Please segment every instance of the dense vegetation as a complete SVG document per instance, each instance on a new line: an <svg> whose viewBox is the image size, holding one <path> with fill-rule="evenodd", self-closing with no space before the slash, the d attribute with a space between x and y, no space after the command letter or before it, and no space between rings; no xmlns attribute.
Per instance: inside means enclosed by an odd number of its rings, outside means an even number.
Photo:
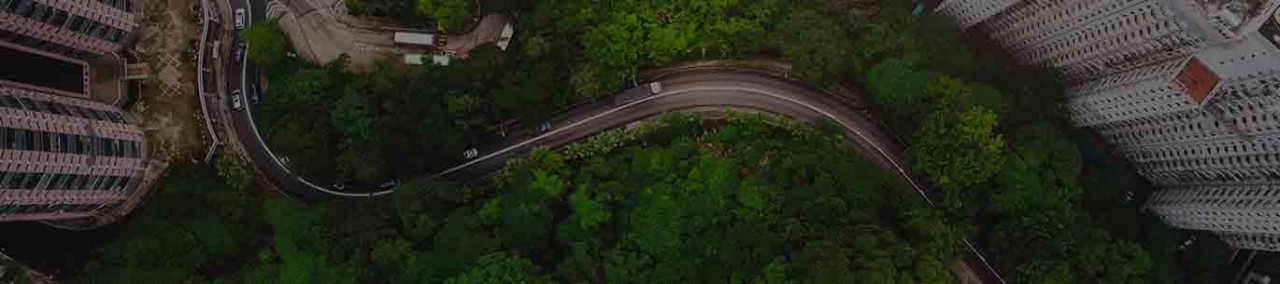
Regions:
<svg viewBox="0 0 1280 284"><path fill-rule="evenodd" d="M349 70L346 60L341 59L322 66L285 56L286 44L278 53L262 54L250 52L250 59L264 66L266 77L261 104L260 116L256 118L264 137L278 155L288 158L301 174L326 183L371 182L420 174L462 158L460 153L481 136L490 121L485 120L478 95L487 92L496 81L502 58L496 55L497 49L491 46L472 51L472 58L447 67L415 68L389 60L376 61L372 67L377 74L356 73ZM275 24L253 25L244 31L245 39L257 47L260 41L274 44L284 41L284 35ZM517 95L533 99L538 97L523 94ZM525 107L523 111L539 111Z"/></svg>
<svg viewBox="0 0 1280 284"><path fill-rule="evenodd" d="M201 279L200 275L217 274L234 271L247 262L246 255L252 255L256 247L270 234L269 228L257 218L257 203L247 191L236 190L234 184L215 175L215 170L204 166L177 166L170 169L163 184L163 192L151 198L148 205L138 209L117 238L102 249L101 255L83 273L84 283L182 283L189 279Z"/></svg>
<svg viewBox="0 0 1280 284"><path fill-rule="evenodd" d="M245 193L193 169L177 169L157 201L171 202L151 206L105 252L101 264L90 269L89 282L114 283L630 283L828 283L859 279L872 283L953 283L945 265L959 254L958 236L943 223L941 217L895 175L852 154L842 133L753 116L732 116L721 124L707 125L692 116L668 116L660 123L635 132L627 139L596 138L565 154L543 150L511 163L488 187L468 187L437 180L416 180L402 186L395 195L384 199L304 205L285 198L246 198Z"/></svg>
<svg viewBox="0 0 1280 284"><path fill-rule="evenodd" d="M466 187L439 180L414 180L389 199L304 205L283 199L244 198L245 177L233 162L218 166L225 183L205 174L176 171L160 197L134 221L89 271L107 283L164 283L184 280L265 283L449 283L648 282L825 283L856 280L871 283L947 283L943 264L958 254L955 235L965 235L990 252L997 269L1012 283L1211 283L1219 255L1202 247L1176 251L1184 236L1136 210L1151 189L1113 159L1087 134L1071 128L1056 105L1060 91L1052 71L1018 66L979 36L960 33L946 18L910 15L906 1L844 0L676 1L484 1L484 11L514 11L519 32L511 49L482 48L451 66L409 67L388 60L375 63L376 74L352 72L342 60L322 66L289 59L283 35L273 24L251 26L243 35L254 47L248 57L266 67L268 76L259 124L271 147L304 175L323 182L373 182L423 173L461 158L460 151L509 120L537 121L564 107L604 95L638 80L638 70L692 60L775 56L793 64L793 76L866 102L905 146L909 165L933 185L942 210L935 212L905 190L897 179L851 155L834 134L819 127L790 125L779 128L742 116L711 128L681 118L641 136L614 132L561 153L540 151L510 166L490 186ZM409 18L430 15L455 28L470 18L462 0L347 0L359 14ZM158 257L184 252L181 264Z"/></svg>

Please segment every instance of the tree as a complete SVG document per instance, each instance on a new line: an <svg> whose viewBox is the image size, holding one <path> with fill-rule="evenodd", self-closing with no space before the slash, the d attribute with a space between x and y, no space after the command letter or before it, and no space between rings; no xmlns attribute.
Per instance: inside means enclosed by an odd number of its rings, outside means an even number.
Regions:
<svg viewBox="0 0 1280 284"><path fill-rule="evenodd" d="M855 69L861 73L885 58L898 58L913 63L920 63L925 61L924 47L918 40L918 19L906 9L881 9L876 21L867 22L857 34L862 35L858 39L852 55L855 60Z"/></svg>
<svg viewBox="0 0 1280 284"><path fill-rule="evenodd" d="M467 24L470 20L472 0L417 0L417 5L416 10L421 14L430 16L435 18L439 26L450 31L459 32L466 28Z"/></svg>
<svg viewBox="0 0 1280 284"><path fill-rule="evenodd" d="M272 20L267 22L253 24L240 31L240 37L246 42L247 54L248 58L260 66L271 67L283 61L290 49L290 44L285 34L280 28L276 20Z"/></svg>
<svg viewBox="0 0 1280 284"><path fill-rule="evenodd" d="M233 153L229 152L224 152L222 156L217 160L216 167L217 173L227 185L229 187L238 191L242 191L246 190L252 181L253 173L250 168Z"/></svg>
<svg viewBox="0 0 1280 284"><path fill-rule="evenodd" d="M548 277L541 275L540 269L528 260L510 253L496 252L481 257L477 263L462 274L447 279L444 283L449 284L549 284L556 283Z"/></svg>
<svg viewBox="0 0 1280 284"><path fill-rule="evenodd" d="M1072 143L1053 126L1045 122L1025 127L1018 132L1012 148L1005 159L1006 163L996 178L997 192L993 194L991 207L996 214L1014 216L1037 213L1047 208L1058 210L1072 210L1081 192L1077 181L1081 170L1081 155Z"/></svg>
<svg viewBox="0 0 1280 284"><path fill-rule="evenodd" d="M880 62L870 69L867 75L867 84L870 91L872 100L881 105L893 107L905 107L925 103L927 85L935 79L929 74L919 70L908 61L896 58L891 58Z"/></svg>
<svg viewBox="0 0 1280 284"><path fill-rule="evenodd" d="M907 156L912 168L924 174L935 184L943 189L954 190L975 184L985 180L1000 170L1003 165L1001 154L1005 146L1003 135L995 133L997 117L993 111L980 106L959 113L946 109L935 110L925 121L919 132L917 132L907 150Z"/></svg>
<svg viewBox="0 0 1280 284"><path fill-rule="evenodd" d="M833 20L810 9L797 8L792 10L780 24L775 31L785 59L794 64L794 73L800 77L816 82L825 83L834 83L844 74L850 70L851 66L847 52L854 49L853 41L843 29Z"/></svg>
<svg viewBox="0 0 1280 284"><path fill-rule="evenodd" d="M366 84L354 83L349 83L339 99L330 105L330 122L341 136L341 141L339 145L341 151L338 155L338 168L343 172L343 176L365 181L376 180L385 174L381 161L381 152L384 142L375 124L376 119L371 104L364 99L365 94L361 91Z"/></svg>
<svg viewBox="0 0 1280 284"><path fill-rule="evenodd" d="M91 263L77 283L174 283L203 280L202 272L217 265L219 260L234 257L241 246L248 244L262 221L248 217L258 216L247 212L254 204L240 204L244 199L240 198L241 191L231 188L207 166L173 165L162 185L163 190L152 197L148 205L137 210L122 227L119 237L108 242L99 253L98 259Z"/></svg>

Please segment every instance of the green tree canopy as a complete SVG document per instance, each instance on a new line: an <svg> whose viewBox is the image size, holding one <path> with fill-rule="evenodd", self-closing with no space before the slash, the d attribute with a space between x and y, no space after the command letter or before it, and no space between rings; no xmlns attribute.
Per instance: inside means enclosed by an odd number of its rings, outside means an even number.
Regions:
<svg viewBox="0 0 1280 284"><path fill-rule="evenodd" d="M946 109L935 110L926 120L920 130L913 138L907 150L908 159L914 169L924 174L939 187L950 190L958 189L984 181L1000 170L1003 165L1003 158L1001 154L1005 146L1003 135L995 133L997 117L994 112L983 107L974 107L966 111L959 113Z"/></svg>
<svg viewBox="0 0 1280 284"><path fill-rule="evenodd" d="M837 22L810 9L797 8L792 10L776 28L774 36L782 48L783 58L793 64L793 73L801 77L815 82L834 83L851 70L849 51L854 49L853 42L849 35Z"/></svg>
<svg viewBox="0 0 1280 284"><path fill-rule="evenodd" d="M440 26L449 31L461 32L466 28L471 16L472 0L417 0L416 10L421 14L434 17Z"/></svg>
<svg viewBox="0 0 1280 284"><path fill-rule="evenodd" d="M240 31L240 38L243 39L247 47L247 57L257 65L270 67L276 65L283 61L289 51L290 47L288 39L275 20L265 22L252 24Z"/></svg>
<svg viewBox="0 0 1280 284"><path fill-rule="evenodd" d="M876 103L887 106L912 106L926 103L927 93L927 86L936 79L930 74L920 70L908 61L895 58L890 58L879 63L870 69L867 75L868 88L871 92L870 97Z"/></svg>

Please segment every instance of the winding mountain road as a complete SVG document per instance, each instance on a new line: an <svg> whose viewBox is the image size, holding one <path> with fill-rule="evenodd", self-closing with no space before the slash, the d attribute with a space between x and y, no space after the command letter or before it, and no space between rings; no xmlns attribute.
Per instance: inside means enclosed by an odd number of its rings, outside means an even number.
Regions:
<svg viewBox="0 0 1280 284"><path fill-rule="evenodd" d="M550 120L553 129L542 134L523 128L510 131L505 140L481 149L479 157L436 174L460 180L469 180L484 177L501 169L509 159L525 153L538 146L557 148L595 134L668 112L687 110L719 110L748 109L808 121L831 121L843 128L850 139L851 148L874 162L896 172L909 182L916 192L932 206L934 191L909 171L896 143L864 114L836 96L805 84L752 69L721 67L700 67L673 70L649 79L663 83L663 92L621 104L608 100L578 106ZM301 199L312 200L330 198L364 198L390 194L391 190L351 188L335 189L320 185L294 174L268 147L254 123L252 106L246 92L258 77L250 62L228 60L223 75L230 89L242 89L241 100L247 106L231 113L231 130L253 164L286 192ZM976 248L966 239L967 252L964 260L970 267L974 267L986 283L1005 283ZM232 10L243 8L249 11L248 24L266 20L265 0L225 0ZM235 58L228 54L225 58Z"/></svg>

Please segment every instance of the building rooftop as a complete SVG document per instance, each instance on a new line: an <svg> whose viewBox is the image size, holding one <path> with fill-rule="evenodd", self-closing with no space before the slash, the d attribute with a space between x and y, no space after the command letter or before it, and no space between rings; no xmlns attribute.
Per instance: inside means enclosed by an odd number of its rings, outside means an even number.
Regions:
<svg viewBox="0 0 1280 284"><path fill-rule="evenodd" d="M1188 97L1193 104L1202 105L1207 99L1211 93L1222 79L1196 58L1191 58L1185 65L1175 78L1176 83Z"/></svg>

